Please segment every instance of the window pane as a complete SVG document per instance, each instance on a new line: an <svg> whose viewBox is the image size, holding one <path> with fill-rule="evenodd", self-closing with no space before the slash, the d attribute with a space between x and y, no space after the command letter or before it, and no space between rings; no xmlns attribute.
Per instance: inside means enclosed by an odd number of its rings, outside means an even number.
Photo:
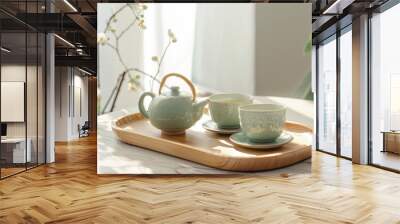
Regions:
<svg viewBox="0 0 400 224"><path fill-rule="evenodd" d="M319 118L318 127L318 146L320 150L322 150L333 153L336 153L336 44L335 37L332 37L332 40L319 46L318 51L318 114Z"/></svg>
<svg viewBox="0 0 400 224"><path fill-rule="evenodd" d="M343 156L351 158L352 156L352 34L351 30L341 35L340 40L340 107L341 135L341 145L340 149Z"/></svg>
<svg viewBox="0 0 400 224"><path fill-rule="evenodd" d="M31 157L30 142L26 140L26 136L25 103L26 79L26 49L26 32L10 32L1 34L1 46L8 51L1 50L1 104L0 108L1 112L2 136L1 143L1 169L2 178L25 170L26 162L30 162Z"/></svg>
<svg viewBox="0 0 400 224"><path fill-rule="evenodd" d="M372 19L372 57L371 98L372 142L372 163L393 169L400 170L400 133L387 133L385 140L383 132L400 131L400 107L399 103L400 87L400 65L399 61L400 43L400 30L397 28L400 20L400 5L397 5L392 8L379 14L374 15Z"/></svg>

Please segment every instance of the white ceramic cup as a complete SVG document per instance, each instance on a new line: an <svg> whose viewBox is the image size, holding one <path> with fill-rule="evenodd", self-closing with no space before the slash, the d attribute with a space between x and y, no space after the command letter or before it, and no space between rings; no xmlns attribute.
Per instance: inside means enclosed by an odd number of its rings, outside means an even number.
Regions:
<svg viewBox="0 0 400 224"><path fill-rule="evenodd" d="M286 118L286 109L284 106L275 104L254 104L252 105L242 106L239 108L240 118L240 122L242 130L246 136L250 141L258 143L263 143L272 142L281 135Z"/></svg>
<svg viewBox="0 0 400 224"><path fill-rule="evenodd" d="M227 129L234 128L240 128L239 111L239 106L247 105L252 104L252 100L249 96L241 94L237 94L233 93L234 94L216 94L209 97L209 110L212 120L216 123L219 128Z"/></svg>

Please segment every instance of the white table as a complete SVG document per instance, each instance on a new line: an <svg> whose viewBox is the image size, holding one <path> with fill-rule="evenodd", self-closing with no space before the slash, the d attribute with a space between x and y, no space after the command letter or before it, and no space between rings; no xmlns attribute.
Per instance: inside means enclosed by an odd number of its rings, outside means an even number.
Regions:
<svg viewBox="0 0 400 224"><path fill-rule="evenodd" d="M13 158L12 163L20 163L31 162L31 148L32 142L30 138L27 138L25 142L25 138L10 138L6 137L8 138L1 139L1 144L4 145L14 145L13 149L12 147L13 153ZM27 143L26 152L25 149L25 144Z"/></svg>
<svg viewBox="0 0 400 224"><path fill-rule="evenodd" d="M137 112L137 108L122 110L107 114L98 117L97 144L97 170L98 174L231 174L236 172L224 171L208 167L192 162L170 156L120 142L111 130L111 122L121 116ZM293 121L300 122L313 128L314 107L312 102L298 99L274 97L255 97L255 101L266 103L279 103L284 105L288 108L287 115L287 119ZM266 172L259 172L255 174L273 174L278 172L293 173L305 173L310 171L310 160L285 168Z"/></svg>

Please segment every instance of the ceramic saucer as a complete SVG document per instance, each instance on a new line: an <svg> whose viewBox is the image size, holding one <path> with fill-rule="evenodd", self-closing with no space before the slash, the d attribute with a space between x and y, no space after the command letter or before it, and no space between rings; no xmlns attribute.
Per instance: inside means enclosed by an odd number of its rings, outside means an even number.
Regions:
<svg viewBox="0 0 400 224"><path fill-rule="evenodd" d="M248 148L257 149L269 149L276 148L288 143L293 140L293 136L285 132L282 133L274 142L266 143L256 143L252 142L247 138L243 132L239 132L234 134L230 136L230 140L236 145Z"/></svg>
<svg viewBox="0 0 400 224"><path fill-rule="evenodd" d="M203 128L209 131L214 132L220 134L233 134L239 132L240 132L241 128L227 129L218 128L217 124L214 121L210 120L208 121L207 121L202 124Z"/></svg>

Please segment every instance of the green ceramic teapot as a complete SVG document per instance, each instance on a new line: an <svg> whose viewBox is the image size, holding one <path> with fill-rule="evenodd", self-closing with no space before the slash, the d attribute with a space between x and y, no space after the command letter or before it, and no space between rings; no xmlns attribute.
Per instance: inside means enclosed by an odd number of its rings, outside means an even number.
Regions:
<svg viewBox="0 0 400 224"><path fill-rule="evenodd" d="M140 97L138 106L141 114L150 120L151 124L162 131L162 133L170 135L177 135L184 134L186 129L187 129L194 125L201 117L203 113L203 109L209 100L204 100L196 103L196 91L191 81L181 74L176 73L172 73L164 76L160 83L159 96L157 96L151 92L144 92ZM169 92L161 94L161 91L167 79L172 76L179 77L185 81L189 86L192 92L192 96L183 92L181 92L178 86L171 87ZM147 110L145 108L143 103L146 96L150 96L152 100Z"/></svg>

